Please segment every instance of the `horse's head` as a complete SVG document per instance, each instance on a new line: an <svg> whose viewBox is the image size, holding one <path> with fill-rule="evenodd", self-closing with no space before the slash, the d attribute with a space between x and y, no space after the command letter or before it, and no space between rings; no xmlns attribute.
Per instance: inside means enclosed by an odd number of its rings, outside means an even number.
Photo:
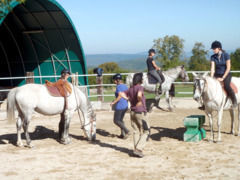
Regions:
<svg viewBox="0 0 240 180"><path fill-rule="evenodd" d="M85 135L86 136L88 140L95 140L96 138L96 116L94 112L91 104L87 96L87 92L88 93L86 88L81 88L79 87L75 89L74 93L76 93L76 99L78 96L78 101L76 101L82 113L83 117L83 119L80 117L81 125ZM80 114L78 115L80 116Z"/></svg>
<svg viewBox="0 0 240 180"><path fill-rule="evenodd" d="M192 75L193 73L194 79L194 86L193 95L193 99L200 103L203 103L201 102L200 102L202 98L202 93L203 95L206 79L205 81L207 74L207 73L202 74L204 75L197 74L193 72Z"/></svg>
<svg viewBox="0 0 240 180"><path fill-rule="evenodd" d="M186 71L184 67L184 65L180 66L181 70L180 71L179 77L184 81L186 82L189 81L189 77L187 72Z"/></svg>

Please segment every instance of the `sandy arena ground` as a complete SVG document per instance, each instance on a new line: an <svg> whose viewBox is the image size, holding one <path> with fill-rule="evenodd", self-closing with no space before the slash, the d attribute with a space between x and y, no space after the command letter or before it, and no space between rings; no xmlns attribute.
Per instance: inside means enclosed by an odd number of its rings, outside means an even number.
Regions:
<svg viewBox="0 0 240 180"><path fill-rule="evenodd" d="M72 137L72 143L68 145L62 145L57 142L57 129L59 120L59 116L50 117L37 115L30 123L30 134L35 147L31 149L24 147L20 148L15 146L16 140L16 129L14 124L7 124L5 117L0 119L0 179L67 179L145 179L149 180L160 179L240 179L240 137L229 134L230 130L230 116L228 112L224 112L222 131L222 143L211 143L206 140L196 143L191 143L183 142L183 134L185 130L183 123L184 117L194 114L204 114L204 112L197 109L197 104L190 99L182 103L181 99L174 100L177 107L174 112L167 112L155 108L148 116L151 126L151 138L147 144L144 151L145 157L141 159L132 157L133 140L131 135L127 140L122 140L117 137L120 133L119 129L112 123L113 112L109 111L97 111L97 141L94 143L89 143L83 136L77 114L75 114L70 126L70 133ZM125 122L131 131L129 112L125 117ZM204 126L207 131L207 139L209 136L208 119ZM217 126L215 121L215 131Z"/></svg>

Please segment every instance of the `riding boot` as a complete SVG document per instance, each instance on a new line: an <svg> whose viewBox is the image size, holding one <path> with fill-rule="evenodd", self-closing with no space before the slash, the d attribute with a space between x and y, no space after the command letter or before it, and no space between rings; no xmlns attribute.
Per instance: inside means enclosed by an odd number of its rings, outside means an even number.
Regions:
<svg viewBox="0 0 240 180"><path fill-rule="evenodd" d="M160 96L162 93L162 86L161 85L163 84L159 84L158 93Z"/></svg>
<svg viewBox="0 0 240 180"><path fill-rule="evenodd" d="M159 92L159 88L161 88L161 85L156 84L155 93L155 98L156 100L160 99L160 95L161 95Z"/></svg>
<svg viewBox="0 0 240 180"><path fill-rule="evenodd" d="M230 100L231 98L233 108L236 108L238 104L237 105L237 101L234 91L233 93L233 89L229 94Z"/></svg>

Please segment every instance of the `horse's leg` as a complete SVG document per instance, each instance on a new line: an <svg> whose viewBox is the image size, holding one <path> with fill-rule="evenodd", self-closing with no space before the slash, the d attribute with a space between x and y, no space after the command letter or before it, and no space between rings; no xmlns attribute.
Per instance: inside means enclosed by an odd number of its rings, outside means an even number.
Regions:
<svg viewBox="0 0 240 180"><path fill-rule="evenodd" d="M235 127L234 123L235 124L234 114L234 110L232 107L229 111L231 116L231 124L232 122L231 127L231 134L235 135L233 134L235 134L235 129L234 131Z"/></svg>
<svg viewBox="0 0 240 180"><path fill-rule="evenodd" d="M21 137L21 133L22 123L22 119L19 114L16 124L17 132L17 146L22 147L23 145Z"/></svg>
<svg viewBox="0 0 240 180"><path fill-rule="evenodd" d="M223 113L223 108L221 108L218 112L218 138L217 142L221 142L221 124Z"/></svg>
<svg viewBox="0 0 240 180"><path fill-rule="evenodd" d="M27 146L31 148L34 147L31 143L31 141L28 131L28 127L30 122L31 116L32 115L28 115L24 117L23 123L23 127L26 139L27 145Z"/></svg>
<svg viewBox="0 0 240 180"><path fill-rule="evenodd" d="M68 110L66 117L67 115L65 123L65 137L67 138L67 142L70 143L71 141L69 134L69 129L71 118L73 114L73 112L69 111Z"/></svg>
<svg viewBox="0 0 240 180"><path fill-rule="evenodd" d="M69 144L71 141L68 134L70 121L70 114L69 110L66 109L64 112L64 113L61 114L61 120L59 124L59 130L60 142L64 144Z"/></svg>
<svg viewBox="0 0 240 180"><path fill-rule="evenodd" d="M65 118L64 117L64 113L61 113L60 118L61 118L59 124L59 139L60 141L63 137L64 128L64 124Z"/></svg>
<svg viewBox="0 0 240 180"><path fill-rule="evenodd" d="M169 111L173 111L173 108L171 107L169 95L169 91L166 91L165 94L166 101L168 105L168 109Z"/></svg>
<svg viewBox="0 0 240 180"><path fill-rule="evenodd" d="M214 138L213 128L213 124L212 113L207 112L207 114L209 118L210 132L210 137L209 141L212 142L213 142Z"/></svg>
<svg viewBox="0 0 240 180"><path fill-rule="evenodd" d="M240 136L240 104L238 104L238 136Z"/></svg>

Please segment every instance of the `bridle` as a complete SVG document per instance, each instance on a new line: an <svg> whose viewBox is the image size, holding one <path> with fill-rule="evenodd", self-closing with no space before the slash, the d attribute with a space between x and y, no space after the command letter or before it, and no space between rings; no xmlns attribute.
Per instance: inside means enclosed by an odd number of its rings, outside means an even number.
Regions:
<svg viewBox="0 0 240 180"><path fill-rule="evenodd" d="M195 79L194 88L194 93L197 88L200 92L200 96L202 96L205 86L205 82L204 85L204 86L202 89L201 86L200 80L204 80L203 79L197 78Z"/></svg>
<svg viewBox="0 0 240 180"><path fill-rule="evenodd" d="M182 68L181 72L180 76L181 74L182 81L187 79L187 74L185 70L185 69Z"/></svg>

